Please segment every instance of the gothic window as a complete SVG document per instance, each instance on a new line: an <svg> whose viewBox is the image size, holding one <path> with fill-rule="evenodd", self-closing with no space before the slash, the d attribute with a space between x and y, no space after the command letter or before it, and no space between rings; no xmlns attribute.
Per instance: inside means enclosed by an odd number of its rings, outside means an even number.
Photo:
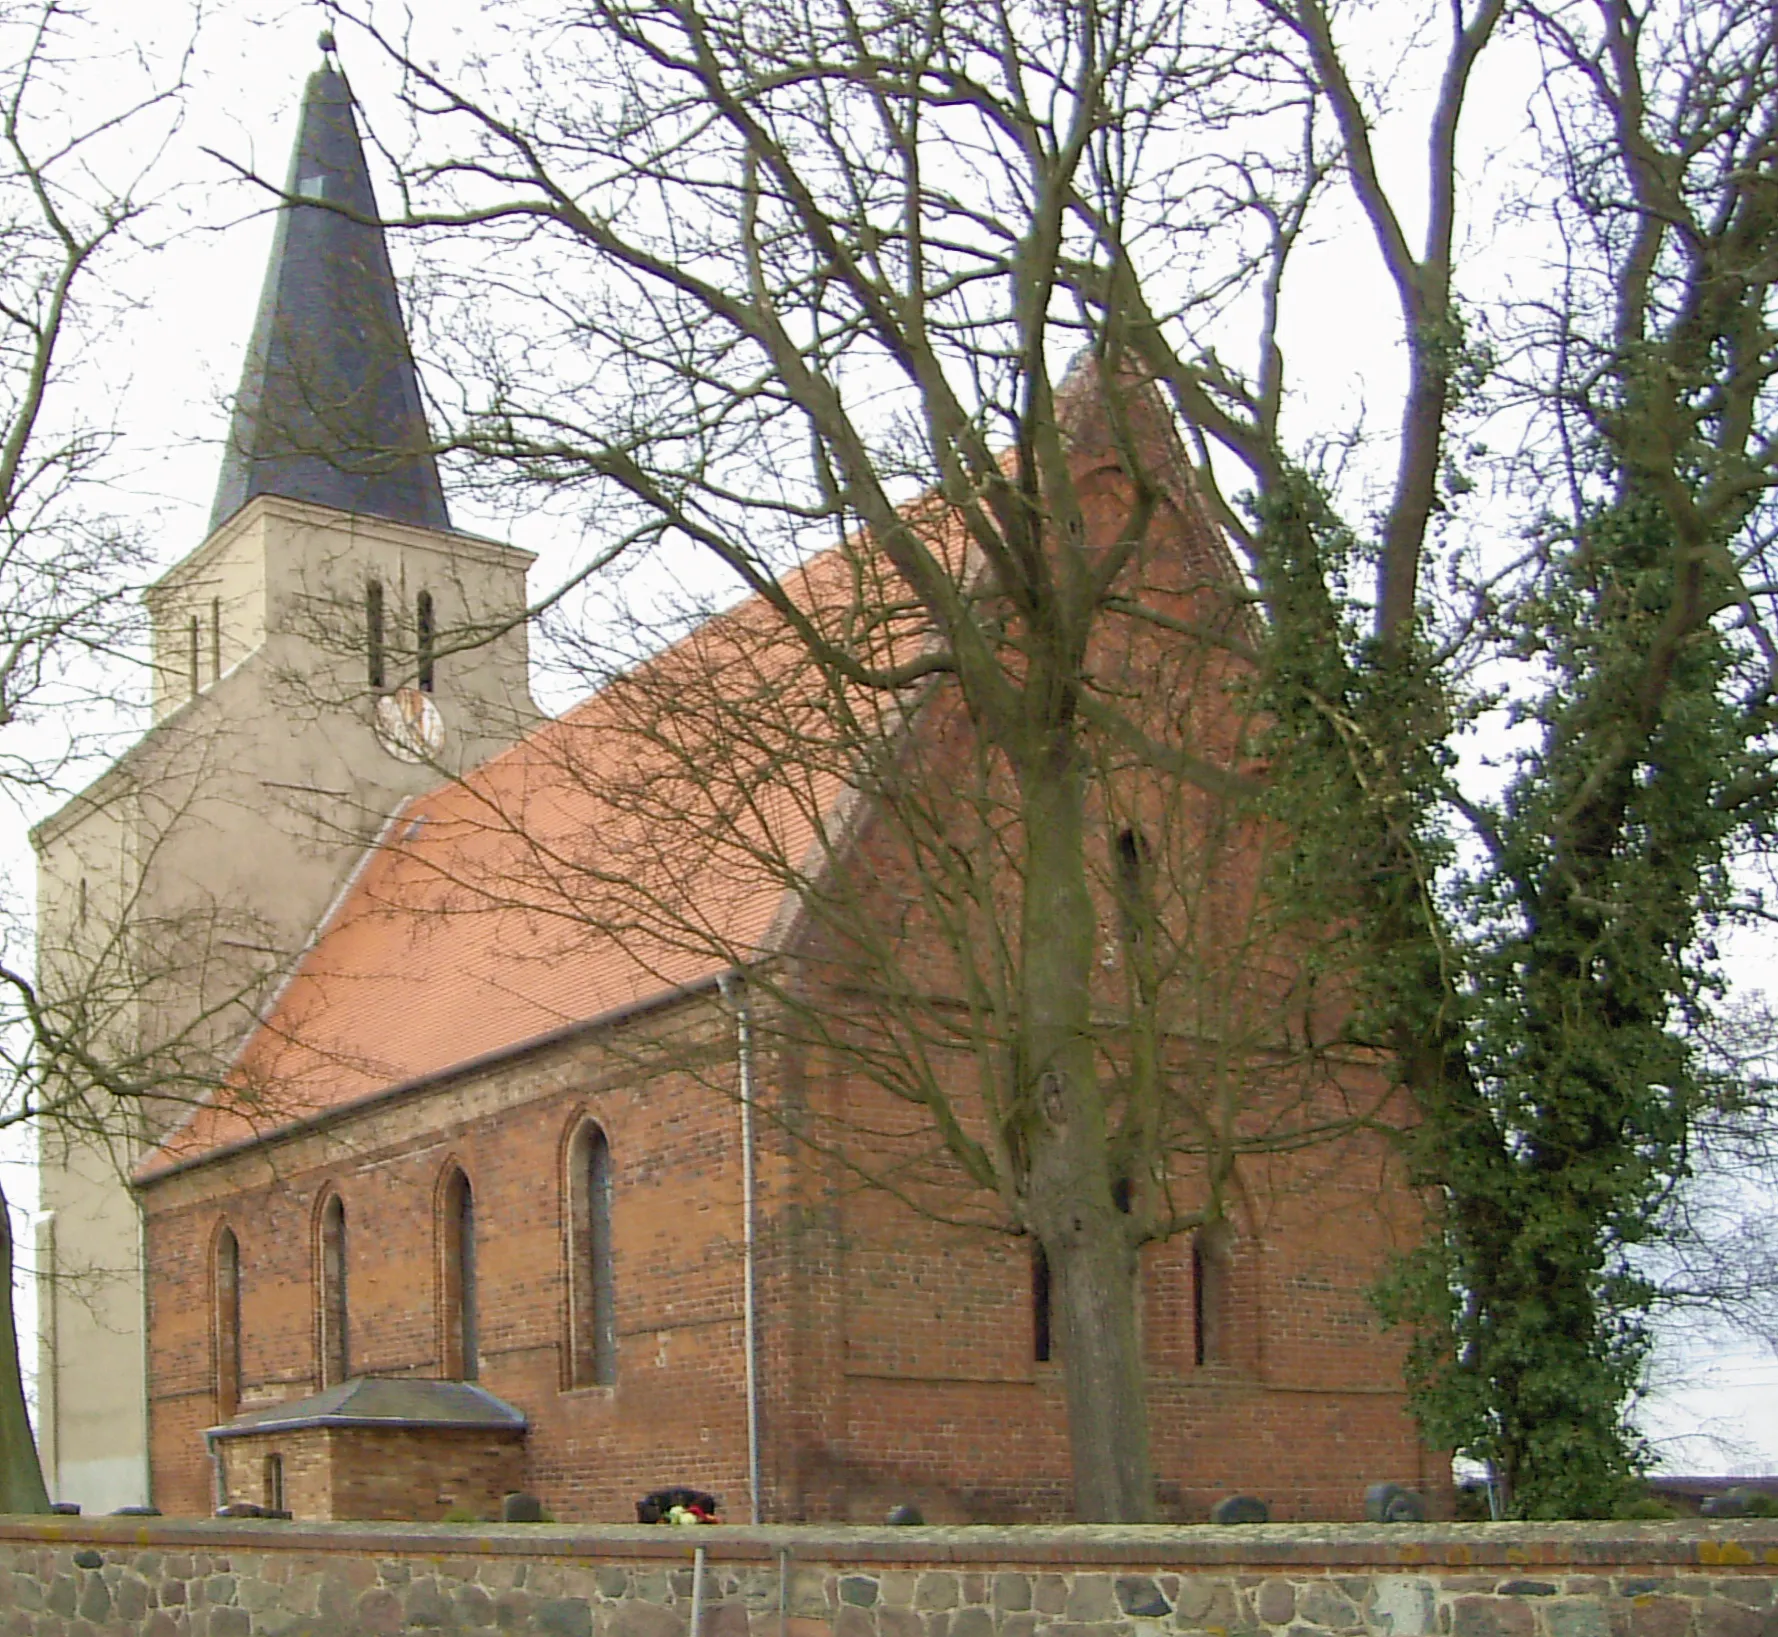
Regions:
<svg viewBox="0 0 1778 1637"><path fill-rule="evenodd" d="M339 1194L329 1194L320 1214L317 1238L318 1342L321 1384L322 1388L345 1382L349 1372L349 1336L348 1267L345 1214Z"/></svg>
<svg viewBox="0 0 1778 1637"><path fill-rule="evenodd" d="M1228 1363L1229 1331L1229 1251L1226 1234L1212 1226L1197 1230L1191 1241L1191 1267L1194 1364L1200 1366Z"/></svg>
<svg viewBox="0 0 1778 1637"><path fill-rule="evenodd" d="M282 1513L285 1509L284 1471L281 1453L273 1452L264 1456L262 1472L262 1485L263 1505L270 1511Z"/></svg>
<svg viewBox="0 0 1778 1637"><path fill-rule="evenodd" d="M365 637L368 686L374 690L382 690L385 685L384 591L381 580L371 579L366 582L365 599Z"/></svg>
<svg viewBox="0 0 1778 1637"><path fill-rule="evenodd" d="M189 651L188 655L189 689L190 696L195 699L201 688L200 670L200 623L198 615L194 614L189 619Z"/></svg>
<svg viewBox="0 0 1778 1637"><path fill-rule="evenodd" d="M462 1169L453 1165L439 1197L441 1359L443 1375L450 1379L475 1380L479 1374L477 1308L476 1238L473 1189Z"/></svg>
<svg viewBox="0 0 1778 1637"><path fill-rule="evenodd" d="M239 1408L241 1377L241 1337L239 1247L232 1230L224 1226L215 1238L212 1281L212 1318L215 1366L216 1412L218 1421L230 1419Z"/></svg>
<svg viewBox="0 0 1778 1637"><path fill-rule="evenodd" d="M418 595L416 605L416 643L418 684L421 690L429 693L434 690L435 668L434 656L436 633L434 603L431 592L422 590Z"/></svg>
<svg viewBox="0 0 1778 1637"><path fill-rule="evenodd" d="M1033 1241L1031 1263L1032 1313L1033 1329L1033 1358L1035 1362L1049 1362L1053 1355L1051 1270L1042 1244Z"/></svg>
<svg viewBox="0 0 1778 1637"><path fill-rule="evenodd" d="M584 1121L577 1129L567 1151L566 1199L567 1215L569 1386L578 1387L615 1384L617 1340L611 1226L612 1202L612 1171L609 1144L603 1131L593 1121Z"/></svg>

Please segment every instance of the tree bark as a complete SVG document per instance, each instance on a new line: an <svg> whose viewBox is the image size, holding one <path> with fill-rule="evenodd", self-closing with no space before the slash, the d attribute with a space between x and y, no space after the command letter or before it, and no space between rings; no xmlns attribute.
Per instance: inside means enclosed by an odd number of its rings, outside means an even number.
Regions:
<svg viewBox="0 0 1778 1637"><path fill-rule="evenodd" d="M1079 749L1067 728L1052 729L1022 777L1025 867L1023 910L1024 1095L1033 1112L1026 1212L1048 1259L1069 1420L1076 1521L1137 1522L1153 1518L1154 1493L1137 1310L1137 1257L1130 1219L1116 1205L1108 1155L1106 1111L1097 1075L1090 1011L1090 972L1098 925L1085 862L1084 787Z"/></svg>
<svg viewBox="0 0 1778 1637"><path fill-rule="evenodd" d="M4 1281L5 1300L0 1303L0 1512L46 1514L51 1508L37 1453L24 1395L13 1303L14 1250L9 1203L0 1189L0 1280Z"/></svg>

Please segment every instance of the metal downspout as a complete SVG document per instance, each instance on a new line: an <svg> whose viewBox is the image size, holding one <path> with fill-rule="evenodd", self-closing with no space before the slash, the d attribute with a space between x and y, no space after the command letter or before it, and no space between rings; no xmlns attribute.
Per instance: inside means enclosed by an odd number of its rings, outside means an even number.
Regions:
<svg viewBox="0 0 1778 1637"><path fill-rule="evenodd" d="M761 1520L761 1473L759 1385L757 1359L756 1242L756 1173L754 1127L754 1072L751 1021L742 978L733 971L723 975L720 988L736 1014L737 1056L741 1130L743 1207L743 1329L750 1522L757 1525Z"/></svg>

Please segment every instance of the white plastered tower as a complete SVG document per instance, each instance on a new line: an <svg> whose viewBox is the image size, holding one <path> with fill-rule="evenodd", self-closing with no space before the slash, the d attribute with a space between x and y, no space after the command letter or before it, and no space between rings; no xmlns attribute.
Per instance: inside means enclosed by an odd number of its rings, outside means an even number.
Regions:
<svg viewBox="0 0 1778 1637"><path fill-rule="evenodd" d="M122 1087L87 1099L91 1120L46 1125L40 1137L43 1217L39 1233L39 1443L51 1496L96 1511L150 1504L140 1217L126 1178L142 1149L213 1088L265 996L296 957L399 802L507 746L538 718L527 689L526 552L450 529L381 229L315 203L286 205L281 214L207 540L152 586L154 725L111 769L39 827L39 986L70 1045L121 1071ZM375 208L347 85L330 59L309 81L287 192L374 219ZM403 716L422 733L390 730Z"/></svg>

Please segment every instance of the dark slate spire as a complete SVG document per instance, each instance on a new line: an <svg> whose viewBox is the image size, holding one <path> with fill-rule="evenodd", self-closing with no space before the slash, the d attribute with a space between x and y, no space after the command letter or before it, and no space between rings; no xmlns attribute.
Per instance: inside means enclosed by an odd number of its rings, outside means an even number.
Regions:
<svg viewBox="0 0 1778 1637"><path fill-rule="evenodd" d="M210 526L217 527L255 495L268 494L439 529L450 527L382 229L328 210L298 203L281 207L267 276L238 395ZM373 218L377 211L348 86L329 55L308 82L286 193L296 199L324 199Z"/></svg>

